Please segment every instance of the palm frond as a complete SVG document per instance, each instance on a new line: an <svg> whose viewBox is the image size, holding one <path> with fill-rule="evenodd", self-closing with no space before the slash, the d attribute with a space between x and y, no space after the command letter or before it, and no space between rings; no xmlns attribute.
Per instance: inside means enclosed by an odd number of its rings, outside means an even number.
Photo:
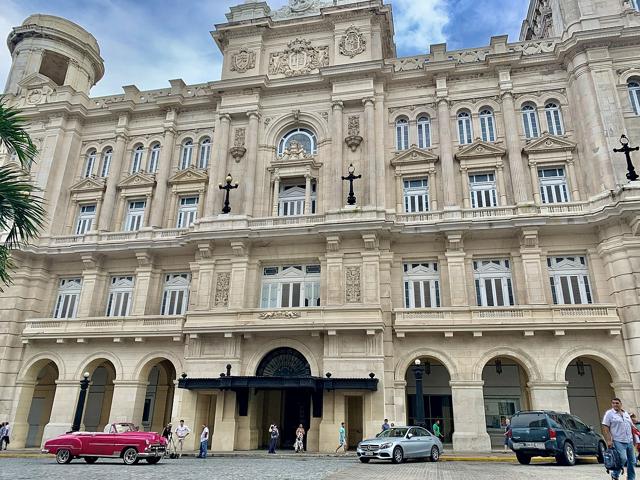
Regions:
<svg viewBox="0 0 640 480"><path fill-rule="evenodd" d="M20 116L20 111L7 105L2 97L0 97L0 144L4 144L10 152L14 151L22 168L28 170L38 153L36 147L25 129L26 124L24 118Z"/></svg>

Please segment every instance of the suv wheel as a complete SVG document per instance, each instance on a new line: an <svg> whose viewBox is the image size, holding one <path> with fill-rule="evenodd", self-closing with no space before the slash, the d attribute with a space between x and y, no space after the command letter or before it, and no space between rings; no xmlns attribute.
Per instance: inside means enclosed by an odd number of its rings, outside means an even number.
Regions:
<svg viewBox="0 0 640 480"><path fill-rule="evenodd" d="M398 464L398 463L402 463L404 459L404 455L403 451L401 447L397 447L393 450L392 457L392 462Z"/></svg>
<svg viewBox="0 0 640 480"><path fill-rule="evenodd" d="M603 442L599 442L598 445L597 455L597 459L598 463L603 464L604 462L604 454L606 450L606 446Z"/></svg>
<svg viewBox="0 0 640 480"><path fill-rule="evenodd" d="M529 465L531 461L531 456L520 453L516 453L516 456L519 463L523 465Z"/></svg>
<svg viewBox="0 0 640 480"><path fill-rule="evenodd" d="M573 445L568 442L566 442L563 447L562 453L556 457L557 462L562 465L571 466L575 465L576 461L576 456L575 451Z"/></svg>

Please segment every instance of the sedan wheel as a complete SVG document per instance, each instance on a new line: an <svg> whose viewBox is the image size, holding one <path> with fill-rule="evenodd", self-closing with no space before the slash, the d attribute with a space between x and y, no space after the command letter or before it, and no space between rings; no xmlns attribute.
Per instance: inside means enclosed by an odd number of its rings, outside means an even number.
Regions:
<svg viewBox="0 0 640 480"><path fill-rule="evenodd" d="M67 449L61 449L57 451L56 458L57 463L62 464L66 464L70 463L73 457L72 458L71 452Z"/></svg>
<svg viewBox="0 0 640 480"><path fill-rule="evenodd" d="M429 459L432 462L437 462L439 459L440 453L438 447L434 445L431 450L430 456Z"/></svg>
<svg viewBox="0 0 640 480"><path fill-rule="evenodd" d="M135 448L131 447L129 447L124 451L123 455L123 459L124 463L128 465L132 465L138 462L138 453Z"/></svg>
<svg viewBox="0 0 640 480"><path fill-rule="evenodd" d="M404 459L404 455L403 451L401 447L396 447L393 451L392 458L392 462L398 464L398 463L402 463Z"/></svg>

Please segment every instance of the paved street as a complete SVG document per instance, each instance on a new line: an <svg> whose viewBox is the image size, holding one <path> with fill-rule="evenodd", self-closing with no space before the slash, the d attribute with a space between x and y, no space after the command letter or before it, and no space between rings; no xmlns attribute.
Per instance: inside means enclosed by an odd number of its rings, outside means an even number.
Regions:
<svg viewBox="0 0 640 480"><path fill-rule="evenodd" d="M458 480L463 479L484 480L505 479L586 480L606 478L603 466L594 464L584 464L573 467L559 467L552 464L540 464L525 466L510 463L445 461L436 464L425 462L411 462L399 465L380 463L364 465L352 458L302 457L289 459L245 458L210 458L205 461L193 458L184 458L180 460L165 460L154 466L143 463L129 467L116 460L101 460L92 466L78 459L68 465L58 465L53 458L0 458L0 477L14 480L44 478L62 478L66 480L108 479L139 480L165 478L199 478L233 480L314 480L318 479L335 480L359 479L376 480L387 480L397 478L405 480Z"/></svg>

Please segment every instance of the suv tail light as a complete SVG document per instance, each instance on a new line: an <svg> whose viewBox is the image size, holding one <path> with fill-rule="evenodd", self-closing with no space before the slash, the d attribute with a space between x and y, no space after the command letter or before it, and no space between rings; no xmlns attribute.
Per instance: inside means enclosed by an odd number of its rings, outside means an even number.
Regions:
<svg viewBox="0 0 640 480"><path fill-rule="evenodd" d="M556 431L552 428L548 428L549 439L551 440L555 440L557 437Z"/></svg>

